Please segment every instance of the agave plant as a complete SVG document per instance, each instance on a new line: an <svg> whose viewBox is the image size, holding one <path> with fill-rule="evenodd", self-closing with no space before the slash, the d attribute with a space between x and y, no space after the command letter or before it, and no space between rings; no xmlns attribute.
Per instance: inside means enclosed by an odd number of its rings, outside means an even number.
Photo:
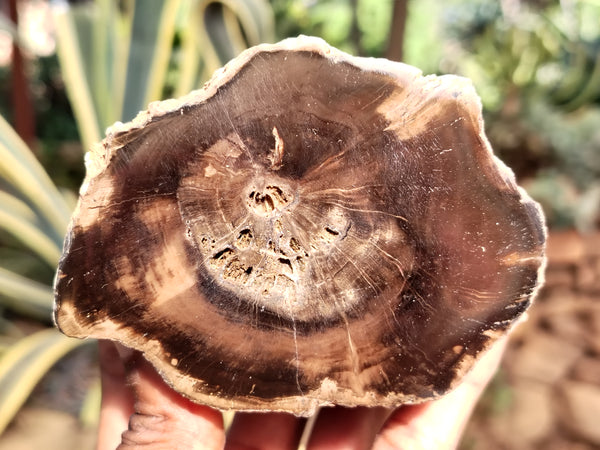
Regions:
<svg viewBox="0 0 600 450"><path fill-rule="evenodd" d="M31 252L50 268L56 265L61 254L62 238L67 226L71 209L28 148L2 117L0 120L0 175L5 189L0 192L0 226L4 232L22 244L23 252ZM21 406L43 374L60 358L81 343L63 336L54 329L47 328L25 337L12 335L12 339L4 340L10 344L3 348L0 363L0 430L4 429ZM0 298L2 309L9 309L47 324L50 323L53 298L51 287L14 272L6 263L17 258L3 259L0 263Z"/></svg>
<svg viewBox="0 0 600 450"><path fill-rule="evenodd" d="M199 86L218 68L249 46L273 40L273 16L266 0L149 0L141 1L127 0L118 3L113 0L96 0L71 6L64 2L55 2L55 15L59 58L67 89L79 128L84 148L99 140L107 127L116 121L129 121L151 101L162 99L165 94L180 96Z"/></svg>
<svg viewBox="0 0 600 450"><path fill-rule="evenodd" d="M180 95L200 85L212 72L247 46L273 40L273 18L267 0L155 0L133 1L95 0L72 5L64 1L54 1L52 5L56 27L57 49L62 74L75 117L84 149L101 139L104 129L114 122L130 120L151 101L160 99L167 95ZM0 399L0 434L4 430L27 399L37 383L56 362L76 347L94 343L67 338L51 326L53 295L49 277L37 276L40 271L53 272L62 252L62 242L73 206L54 184L27 146L18 136L4 118L0 117L0 256ZM3 311L24 316L41 324L40 331L26 335L11 325ZM97 392L92 392L91 398L97 399Z"/></svg>

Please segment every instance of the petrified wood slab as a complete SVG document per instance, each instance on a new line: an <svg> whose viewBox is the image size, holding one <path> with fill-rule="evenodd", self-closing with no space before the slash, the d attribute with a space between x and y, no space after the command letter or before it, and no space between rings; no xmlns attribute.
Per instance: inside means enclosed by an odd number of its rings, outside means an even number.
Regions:
<svg viewBox="0 0 600 450"><path fill-rule="evenodd" d="M190 399L222 409L283 410L306 416L323 404L390 406L434 398L455 386L477 358L526 310L541 280L545 234L540 208L517 186L510 170L494 157L484 135L479 100L468 80L453 76L423 77L416 68L383 60L353 58L314 38L298 38L250 49L216 73L206 87L181 99L155 103L129 124L116 124L88 156L86 177L66 241L56 281L56 323L70 336L114 339L143 352L170 385Z"/></svg>

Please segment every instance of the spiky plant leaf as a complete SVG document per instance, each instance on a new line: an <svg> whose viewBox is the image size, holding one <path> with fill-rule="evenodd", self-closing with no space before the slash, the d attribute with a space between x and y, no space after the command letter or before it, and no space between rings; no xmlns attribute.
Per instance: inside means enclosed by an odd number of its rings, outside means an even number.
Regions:
<svg viewBox="0 0 600 450"><path fill-rule="evenodd" d="M0 177L11 185L36 212L39 218L49 224L48 233L49 237L62 244L62 240L70 217L71 211L58 190L40 164L29 149L3 117L0 116Z"/></svg>
<svg viewBox="0 0 600 450"><path fill-rule="evenodd" d="M49 236L33 210L24 202L17 198L5 192L0 191L0 227L9 233L42 259L51 267L56 266L61 254L62 247L57 240Z"/></svg>
<svg viewBox="0 0 600 450"><path fill-rule="evenodd" d="M82 345L89 345L94 341L83 341L66 337L57 330L51 328L39 331L20 340L4 353L0 359L0 433L2 433L26 400L33 389L40 380L55 363L72 350Z"/></svg>
<svg viewBox="0 0 600 450"><path fill-rule="evenodd" d="M51 321L53 302L53 292L51 287L22 276L4 268L0 267L0 296L2 306L9 308L26 316L47 323Z"/></svg>

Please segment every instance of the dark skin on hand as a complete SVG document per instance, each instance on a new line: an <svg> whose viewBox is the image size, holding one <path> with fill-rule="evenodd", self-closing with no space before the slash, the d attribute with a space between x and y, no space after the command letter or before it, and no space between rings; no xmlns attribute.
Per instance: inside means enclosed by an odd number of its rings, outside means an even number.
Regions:
<svg viewBox="0 0 600 450"><path fill-rule="evenodd" d="M306 420L287 413L237 413L229 430L225 432L220 411L187 400L169 387L140 353L108 341L100 341L100 355L103 396L97 450L172 449L284 450L297 448ZM311 450L332 450L453 449L458 444L463 430L480 395L495 373L502 357L506 339L501 339L477 363L456 389L439 399L416 405L405 405L395 409L358 407L354 408L333 407L320 409L307 448Z"/></svg>

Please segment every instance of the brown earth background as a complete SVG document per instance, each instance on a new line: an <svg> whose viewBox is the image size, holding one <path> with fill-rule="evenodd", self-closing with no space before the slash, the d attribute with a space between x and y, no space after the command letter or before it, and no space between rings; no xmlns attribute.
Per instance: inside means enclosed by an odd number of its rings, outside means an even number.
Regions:
<svg viewBox="0 0 600 450"><path fill-rule="evenodd" d="M480 402L463 439L462 448L482 450L534 449L547 450L588 450L600 448L600 233L583 236L573 232L551 233L548 244L548 262L545 285L529 312L528 320L514 330L500 371Z"/></svg>

